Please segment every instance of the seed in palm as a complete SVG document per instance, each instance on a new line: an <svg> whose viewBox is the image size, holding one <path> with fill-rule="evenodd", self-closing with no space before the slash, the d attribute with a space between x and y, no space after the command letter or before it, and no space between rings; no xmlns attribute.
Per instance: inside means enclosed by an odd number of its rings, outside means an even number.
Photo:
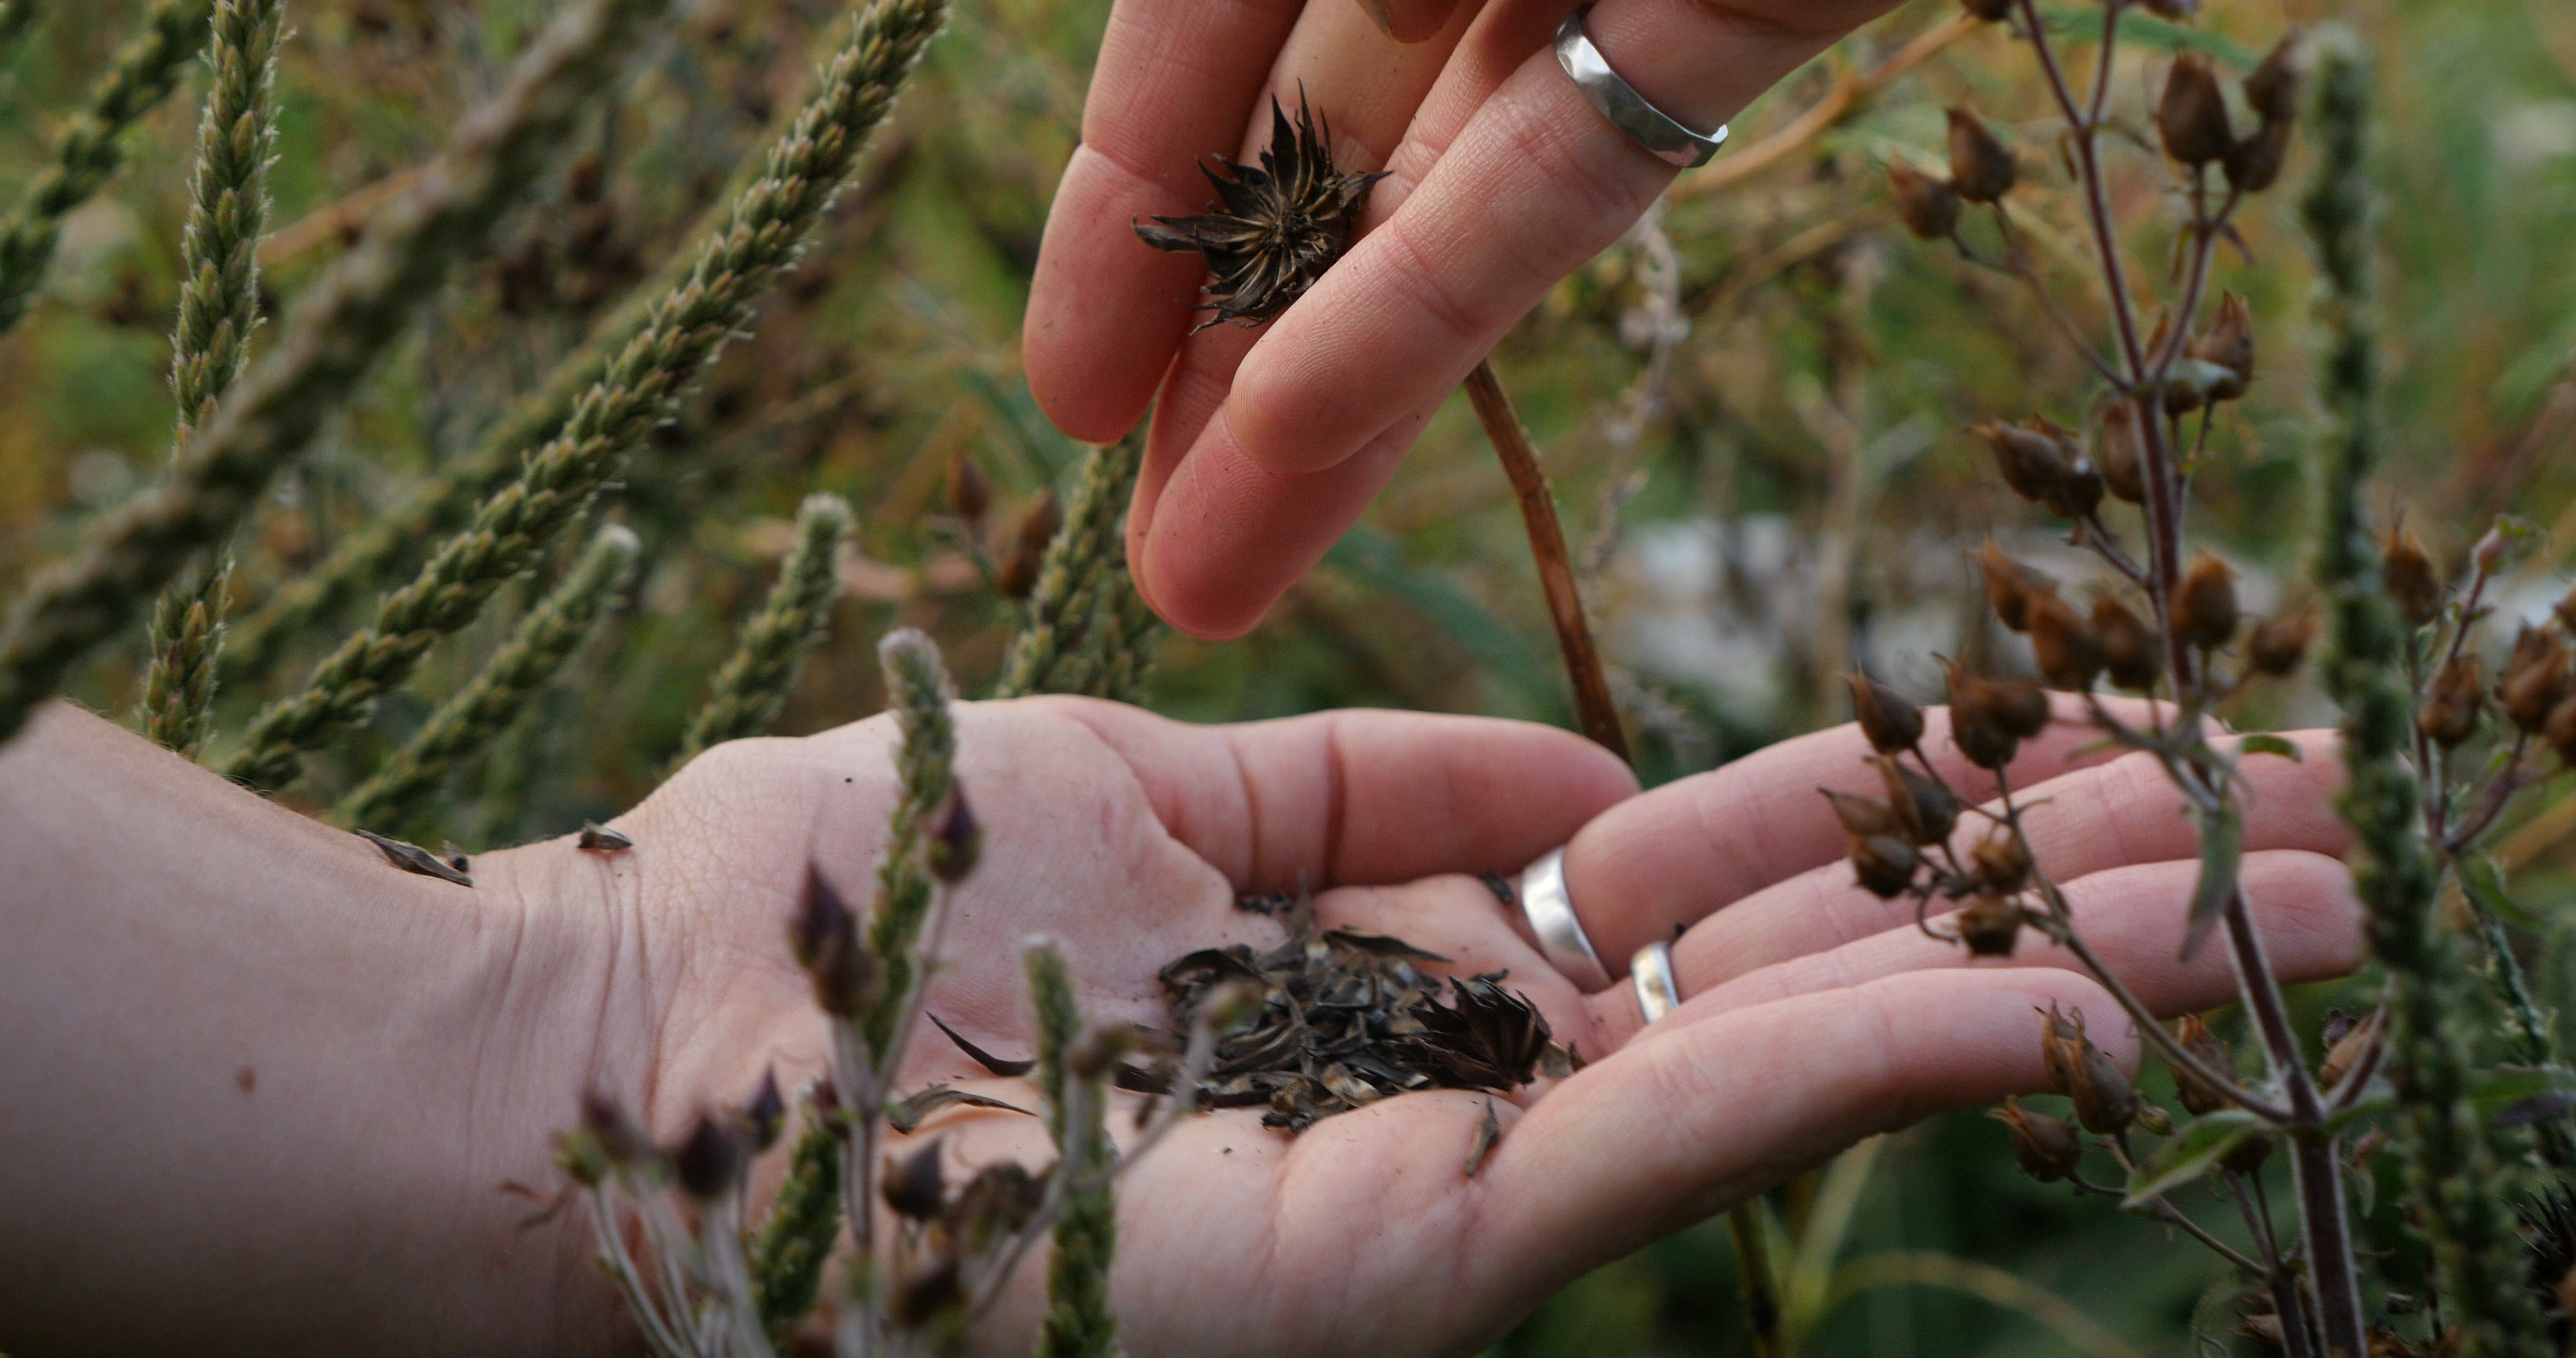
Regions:
<svg viewBox="0 0 2576 1358"><path fill-rule="evenodd" d="M1369 189L1384 173L1343 174L1332 165L1329 123L1311 113L1301 93L1300 111L1292 122L1274 96L1272 145L1260 153L1258 167L1217 160L1226 173L1200 166L1219 196L1207 214L1133 223L1137 233L1149 246L1168 251L1201 253L1215 277L1205 287L1203 308L1214 313L1198 330L1227 321L1255 327L1284 311L1343 254Z"/></svg>

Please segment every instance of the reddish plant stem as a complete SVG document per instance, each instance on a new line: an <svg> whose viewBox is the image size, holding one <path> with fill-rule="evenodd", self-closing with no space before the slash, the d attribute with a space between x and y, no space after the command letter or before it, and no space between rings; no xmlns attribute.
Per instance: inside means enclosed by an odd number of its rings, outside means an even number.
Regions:
<svg viewBox="0 0 2576 1358"><path fill-rule="evenodd" d="M1515 491L1575 699L1579 721L1584 734L1626 762L1631 756L1580 598L1569 548L1538 455L1489 362L1481 360L1463 385Z"/></svg>

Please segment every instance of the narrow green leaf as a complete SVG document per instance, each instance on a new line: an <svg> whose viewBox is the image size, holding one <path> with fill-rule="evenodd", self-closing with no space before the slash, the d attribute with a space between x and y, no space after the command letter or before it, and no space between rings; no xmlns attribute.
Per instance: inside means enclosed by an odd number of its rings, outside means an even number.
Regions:
<svg viewBox="0 0 2576 1358"><path fill-rule="evenodd" d="M2186 937L2180 955L2187 960L2196 953L2238 886L2238 872L2242 857L2244 832L2241 816L2232 802L2226 802L2212 815L2204 817L2201 827L2201 870L2190 909Z"/></svg>
<svg viewBox="0 0 2576 1358"><path fill-rule="evenodd" d="M2122 1208L2133 1212L2147 1209L2152 1200L2210 1174L2224 1157L2252 1138L2270 1131L2265 1121L2244 1109L2223 1109L2192 1120L2142 1162L2129 1180Z"/></svg>
<svg viewBox="0 0 2576 1358"><path fill-rule="evenodd" d="M2245 754L2261 754L2278 756L2300 763L2304 757L2298 746L2283 737L2272 734L2256 734L2243 737L2239 744L2239 751Z"/></svg>

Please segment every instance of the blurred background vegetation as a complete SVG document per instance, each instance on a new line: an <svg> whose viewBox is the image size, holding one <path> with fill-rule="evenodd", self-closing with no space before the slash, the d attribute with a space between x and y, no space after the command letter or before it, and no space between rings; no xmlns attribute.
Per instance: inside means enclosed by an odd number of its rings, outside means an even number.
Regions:
<svg viewBox="0 0 2576 1358"><path fill-rule="evenodd" d="M2040 412L2079 424L2091 379L2016 284L1907 237L1893 219L1882 167L1939 164L1945 104L1967 103L2019 139L2025 177L2062 189L2026 53L1976 28L1754 165L1687 176L1657 216L1557 289L1494 357L1546 453L1647 779L1679 777L1847 714L1833 673L1858 663L1928 699L1938 653L2025 664L1982 620L1965 551L1991 532L2062 575L2081 568L1993 478L1964 424ZM641 534L645 564L630 607L414 830L480 847L562 832L633 804L669 762L700 691L793 540L789 518L809 491L845 494L860 519L832 629L778 728L792 734L859 718L880 706L872 641L899 621L931 630L970 692L990 684L1014 617L961 550L941 489L956 458L973 458L996 488L982 532L1006 558L1021 515L1080 455L1039 416L1017 371L1016 333L1051 189L1072 144L1107 0L978 0L964 5L808 258L688 409L630 469L613 512ZM2564 590L2576 516L2576 9L2559 0L2225 0L2187 29L2137 17L2114 107L2137 125L2174 47L2196 45L2240 75L2288 25L2332 18L2357 27L2380 55L2385 268L2395 468L2379 497L2455 558L2498 512L2527 516L2547 533L2501 605L2531 615ZM769 119L799 98L839 7L830 0L706 0L491 257L466 276L245 530L232 589L238 616L460 451L674 245ZM1792 1339L1803 1353L2183 1353L2233 1323L2202 1303L2221 1266L2156 1227L2015 1176L1998 1127L1960 1114L1873 1142L1771 1196ZM1568 698L1509 489L1462 401L1451 403L1366 521L1244 641L1164 644L1151 705L1196 721L1252 718L1358 704L1568 720ZM187 152L201 79L141 127L122 177L72 218L37 314L0 343L0 595L162 467L172 415L165 382ZM531 0L321 0L291 9L266 287L277 315L497 75L548 8ZM2292 216L2301 154L2279 190L2251 207L2217 282L2251 296L2263 355L2253 395L2220 416L2193 509L2202 533L2247 572L2249 606L2268 608L2303 570L2312 400L2308 266ZM1732 1247L1714 1223L1598 1272L1542 1305L1499 1351L1530 1356L1748 1352ZM142 8L137 0L54 5L0 68L0 189L11 193ZM323 806L467 678L563 559L447 646L295 795ZM2541 808L2508 836L2537 970L2566 1008L2576 802ZM1916 0L1785 83L1735 122L1739 157L1952 15L1942 0ZM2172 234L2159 163L2133 155L2119 206L2138 260L2167 259ZM221 698L214 747L328 647L342 618ZM2063 288L2080 287L2078 220L2059 196L2024 207L2041 257ZM101 710L130 710L144 665L141 632L73 686ZM2246 725L2321 721L2324 707L2298 692L2256 694ZM2381 1193L2375 1239L2403 1242Z"/></svg>

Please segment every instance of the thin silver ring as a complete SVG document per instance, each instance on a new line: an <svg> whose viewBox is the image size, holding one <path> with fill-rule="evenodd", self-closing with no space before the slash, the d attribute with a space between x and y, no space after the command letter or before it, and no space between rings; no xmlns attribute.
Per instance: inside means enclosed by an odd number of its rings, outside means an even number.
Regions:
<svg viewBox="0 0 2576 1358"><path fill-rule="evenodd" d="M1679 1006L1680 999L1670 943L1656 940L1641 947L1632 959L1631 976L1639 1009L1646 1023L1652 1024Z"/></svg>
<svg viewBox="0 0 2576 1358"><path fill-rule="evenodd" d="M1582 21L1592 7L1588 2L1566 17L1556 34L1555 51L1560 64L1574 84L1604 116L1644 150L1684 170L1703 165L1714 156L1727 139L1730 131L1723 123L1711 135L1700 134L1655 107L1614 71L1589 38Z"/></svg>
<svg viewBox="0 0 2576 1358"><path fill-rule="evenodd" d="M1606 988L1611 980L1576 916L1564 876L1562 847L1541 857L1521 873L1518 896L1524 915L1548 962L1586 993Z"/></svg>

